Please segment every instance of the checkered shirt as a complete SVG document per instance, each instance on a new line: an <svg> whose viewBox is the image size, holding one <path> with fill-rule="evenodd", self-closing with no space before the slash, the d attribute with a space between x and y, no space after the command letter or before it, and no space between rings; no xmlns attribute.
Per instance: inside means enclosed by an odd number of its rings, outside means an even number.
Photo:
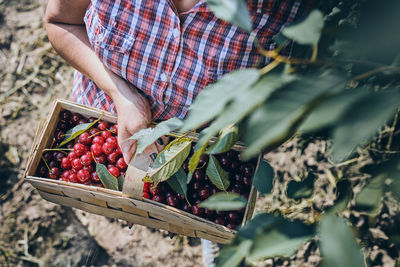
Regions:
<svg viewBox="0 0 400 267"><path fill-rule="evenodd" d="M224 74L240 68L257 67L267 63L269 59L261 56L256 50L255 36L264 48L270 50L276 47L272 39L285 25L306 14L311 8L314 1L310 0L247 0L254 29L252 35L235 26L217 18L209 9L205 0L200 0L191 10L178 14L168 0L92 0L88 8L84 19L89 39L93 49L105 66L136 87L148 97L154 120L163 120L173 117L184 118L194 99L206 85L214 82ZM95 85L95 83L77 71L74 77L73 97L76 102L115 112L115 107L111 98Z"/></svg>

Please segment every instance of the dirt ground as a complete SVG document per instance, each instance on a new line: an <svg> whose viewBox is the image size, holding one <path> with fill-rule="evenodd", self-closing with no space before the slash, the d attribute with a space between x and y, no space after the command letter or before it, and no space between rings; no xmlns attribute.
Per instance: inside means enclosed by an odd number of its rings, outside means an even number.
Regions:
<svg viewBox="0 0 400 267"><path fill-rule="evenodd" d="M22 179L31 144L39 121L46 118L52 101L57 98L70 99L73 70L54 51L48 41L42 21L46 0L26 0L20 1L0 0L0 199L0 266L130 266L202 266L201 244L198 239L175 237L171 240L166 232L136 225L130 230L126 222L110 219L54 204L43 200L30 184L24 183ZM329 142L322 141L306 144L294 139L266 157L278 171L278 177L272 196L258 199L257 210L282 211L292 210L286 216L312 222L318 218L324 208L333 204L335 198L334 187L330 181L332 165L324 156ZM380 215L380 224L368 230L372 236L370 244L366 249L373 266L394 266L399 257L399 248L389 242L385 232L388 226L398 223L400 211L399 203L390 198L385 198L385 204L388 208ZM258 266L317 266L320 260L317 242L313 240L305 245L290 259L271 259L258 264ZM283 189L292 177L303 177L312 172L318 173L317 183L311 197L300 201L288 200ZM366 223L363 215L350 211L347 217L360 229ZM365 177L355 174L354 178L355 184L361 184L354 190L359 190Z"/></svg>

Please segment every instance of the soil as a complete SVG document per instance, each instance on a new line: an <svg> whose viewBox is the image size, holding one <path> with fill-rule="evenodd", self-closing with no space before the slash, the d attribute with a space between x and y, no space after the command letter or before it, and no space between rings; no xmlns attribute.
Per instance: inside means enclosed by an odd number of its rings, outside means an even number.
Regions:
<svg viewBox="0 0 400 267"><path fill-rule="evenodd" d="M130 230L126 222L87 213L79 210L58 205L43 200L30 184L23 182L24 170L38 122L46 118L52 102L56 98L70 99L73 73L73 69L58 56L49 44L43 24L43 17L46 1L42 0L26 0L20 1L0 0L0 176L0 266L152 266L203 266L200 239L177 237L170 239L167 232L136 225ZM356 171L359 166L353 164L336 168L325 156L330 143L321 139L307 142L297 137L266 156L277 171L277 177L272 194L267 197L259 197L256 210L279 211L291 218L311 222L318 220L326 207L331 206L336 198L332 176L350 175L357 191L363 186L366 177ZM400 204L389 196L385 196L383 207L377 217L379 222L370 227L362 213L350 209L345 215L357 228L365 228L370 237L366 251L373 266L394 266L399 257L399 248L388 241L388 229L397 224L400 217ZM321 260L316 239L304 245L295 255L288 259L276 258L261 262L256 266L317 266ZM310 196L297 201L287 197L286 186L293 179L302 180L312 174L317 174L316 183Z"/></svg>

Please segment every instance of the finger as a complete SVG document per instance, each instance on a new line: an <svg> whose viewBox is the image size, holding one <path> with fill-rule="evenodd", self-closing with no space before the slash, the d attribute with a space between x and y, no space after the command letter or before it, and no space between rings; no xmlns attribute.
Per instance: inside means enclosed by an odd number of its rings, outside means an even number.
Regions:
<svg viewBox="0 0 400 267"><path fill-rule="evenodd" d="M125 162L129 164L129 163L135 155L137 146L137 140L128 140L124 139L126 140L117 140L121 143L121 151L123 154L123 155ZM122 137L120 138L122 139Z"/></svg>
<svg viewBox="0 0 400 267"><path fill-rule="evenodd" d="M150 158L154 161L157 156L157 155L159 152L156 145L154 144L152 144L148 146L144 151L144 153L145 153L150 156Z"/></svg>
<svg viewBox="0 0 400 267"><path fill-rule="evenodd" d="M161 152L165 147L168 143L169 141L169 137L167 136L163 136L158 139L157 140L154 144L156 145L158 152Z"/></svg>

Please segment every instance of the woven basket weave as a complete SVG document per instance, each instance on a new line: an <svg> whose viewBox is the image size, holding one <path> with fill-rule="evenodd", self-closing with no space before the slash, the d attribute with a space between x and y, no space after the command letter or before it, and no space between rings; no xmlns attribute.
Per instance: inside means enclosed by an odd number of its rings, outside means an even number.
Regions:
<svg viewBox="0 0 400 267"><path fill-rule="evenodd" d="M129 197L118 191L92 186L36 177L36 170L40 162L43 149L50 147L52 140L58 121L60 111L64 109L88 117L99 117L103 113L103 120L114 123L118 119L112 114L104 111L63 100L56 100L47 120L40 123L33 144L27 166L25 176L25 180L32 184L43 198L51 202L66 206L77 208L87 212L124 220L137 224L144 225L152 228L163 229L181 235L203 238L209 240L220 243L226 243L235 235L235 231L223 226L170 206L137 196L138 197ZM242 224L251 218L254 208L256 197L256 192L252 186L250 193Z"/></svg>

